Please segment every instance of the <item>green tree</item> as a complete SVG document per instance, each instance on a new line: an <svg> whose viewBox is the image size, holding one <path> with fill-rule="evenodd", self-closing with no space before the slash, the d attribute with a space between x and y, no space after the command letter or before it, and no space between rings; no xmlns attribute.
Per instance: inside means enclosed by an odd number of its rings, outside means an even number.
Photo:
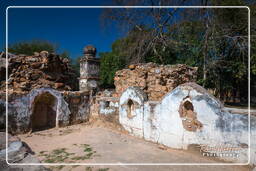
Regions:
<svg viewBox="0 0 256 171"><path fill-rule="evenodd" d="M167 64L184 63L189 65L198 67L198 83L209 89L213 90L216 96L225 101L240 99L240 102L247 102L248 98L248 62L251 62L251 92L256 92L256 61L255 53L256 45L255 41L256 25L255 23L256 19L256 2L244 0L228 0L224 1L210 0L204 0L202 1L193 1L193 5L231 6L229 5L249 6L251 10L251 61L248 61L248 11L246 8L210 9L164 9L160 8L144 9L106 9L104 12L105 21L117 22L121 26L126 26L127 32L126 36L118 41L118 48L122 57L126 64L142 62L153 62L163 64ZM181 5L171 1L139 1L135 0L127 1L123 1L113 0L113 4L126 5L160 5ZM192 0L185 2L192 3Z"/></svg>
<svg viewBox="0 0 256 171"><path fill-rule="evenodd" d="M66 51L63 51L60 55L60 57L65 58L69 58L67 59L71 60L69 52L65 50Z"/></svg>
<svg viewBox="0 0 256 171"><path fill-rule="evenodd" d="M49 53L56 52L57 46L57 45L52 43L48 41L40 40L31 40L33 41L28 41L20 42L9 45L8 50L11 53L17 54L32 55L34 54L34 52L48 51Z"/></svg>
<svg viewBox="0 0 256 171"><path fill-rule="evenodd" d="M100 72L101 86L107 88L113 88L114 86L114 79L115 73L116 71L124 68L126 64L125 63L124 59L126 59L121 55L125 55L123 54L122 53L122 49L123 47L120 40L116 40L112 45L112 50L113 51L109 52L100 53Z"/></svg>

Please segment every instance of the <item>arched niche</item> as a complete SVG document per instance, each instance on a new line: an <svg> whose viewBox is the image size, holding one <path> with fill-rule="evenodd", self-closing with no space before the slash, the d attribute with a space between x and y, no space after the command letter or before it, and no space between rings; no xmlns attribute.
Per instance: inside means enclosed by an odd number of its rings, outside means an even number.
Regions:
<svg viewBox="0 0 256 171"><path fill-rule="evenodd" d="M50 88L41 88L37 89L34 89L30 92L28 96L29 100L28 117L29 121L31 120L31 116L33 115L35 108L36 101L40 101L40 97L46 96L42 94L47 94L49 97L51 99L55 99L54 101L54 105L53 110L56 111L56 122L55 126L58 127L64 126L69 124L70 115L71 113L69 109L68 104L64 99L61 93L61 92L58 91ZM31 122L29 122L29 128L31 128Z"/></svg>
<svg viewBox="0 0 256 171"><path fill-rule="evenodd" d="M135 109L135 104L134 103L130 98L127 103L127 116L130 120L131 119L135 116L136 116Z"/></svg>
<svg viewBox="0 0 256 171"><path fill-rule="evenodd" d="M56 97L51 94L48 92L44 92L44 93L37 95L32 103L32 114L30 117L30 124L32 131L35 131L47 129L56 127L57 109L57 105L56 107L57 101Z"/></svg>
<svg viewBox="0 0 256 171"><path fill-rule="evenodd" d="M144 104L146 100L147 102L147 97L145 93L138 87L128 87L122 94L119 101L119 121L122 126L129 132L134 135L141 137L143 136L143 124L144 108Z"/></svg>
<svg viewBox="0 0 256 171"><path fill-rule="evenodd" d="M202 128L203 125L202 124L197 118L197 114L194 110L194 106L193 106L192 102L189 97L186 97L181 103L179 108L179 112L180 116L182 119L183 128L188 131L194 132Z"/></svg>

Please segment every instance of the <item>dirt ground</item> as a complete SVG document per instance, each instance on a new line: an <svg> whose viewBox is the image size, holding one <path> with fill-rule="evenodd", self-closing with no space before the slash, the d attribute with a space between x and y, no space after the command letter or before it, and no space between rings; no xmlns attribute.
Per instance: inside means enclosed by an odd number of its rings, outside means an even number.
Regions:
<svg viewBox="0 0 256 171"><path fill-rule="evenodd" d="M221 162L219 161L204 157L199 152L191 151L177 150L169 148L131 136L121 131L102 126L101 124L97 125L80 124L64 128L56 129L56 128L43 131L20 135L21 140L27 143L39 158L42 162L53 163L114 163L118 164L123 163L201 163L208 163ZM245 166L176 166L141 166L135 165L129 166L125 165L113 166L109 165L97 166L73 166L46 166L54 170L60 170L67 171L71 170L80 171L126 171L130 170L135 171L152 171L156 170L160 171L171 170L185 171L189 170L194 171L202 170L213 171L217 170L234 171L247 171L249 167Z"/></svg>

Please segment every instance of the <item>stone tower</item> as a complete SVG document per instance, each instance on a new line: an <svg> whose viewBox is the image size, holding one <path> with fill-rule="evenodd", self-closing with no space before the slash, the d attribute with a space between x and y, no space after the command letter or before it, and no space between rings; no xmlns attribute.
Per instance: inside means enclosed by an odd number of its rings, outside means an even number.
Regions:
<svg viewBox="0 0 256 171"><path fill-rule="evenodd" d="M80 70L79 87L80 91L85 91L96 90L98 86L99 78L99 66L100 62L98 58L96 58L96 49L94 46L90 45L89 45L83 48L84 57L80 60Z"/></svg>

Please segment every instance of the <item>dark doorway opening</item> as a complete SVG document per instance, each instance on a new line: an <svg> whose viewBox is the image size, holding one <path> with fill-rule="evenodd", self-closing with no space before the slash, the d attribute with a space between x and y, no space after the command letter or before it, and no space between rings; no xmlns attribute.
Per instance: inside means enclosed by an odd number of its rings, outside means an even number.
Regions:
<svg viewBox="0 0 256 171"><path fill-rule="evenodd" d="M44 93L35 97L33 104L33 112L31 118L31 127L32 131L38 131L56 127L56 107L55 102L56 104L56 98L52 95L49 93Z"/></svg>
<svg viewBox="0 0 256 171"><path fill-rule="evenodd" d="M134 114L135 106L134 108L134 103L130 98L127 103L128 110L127 113L127 117L130 119L134 117L135 115Z"/></svg>

